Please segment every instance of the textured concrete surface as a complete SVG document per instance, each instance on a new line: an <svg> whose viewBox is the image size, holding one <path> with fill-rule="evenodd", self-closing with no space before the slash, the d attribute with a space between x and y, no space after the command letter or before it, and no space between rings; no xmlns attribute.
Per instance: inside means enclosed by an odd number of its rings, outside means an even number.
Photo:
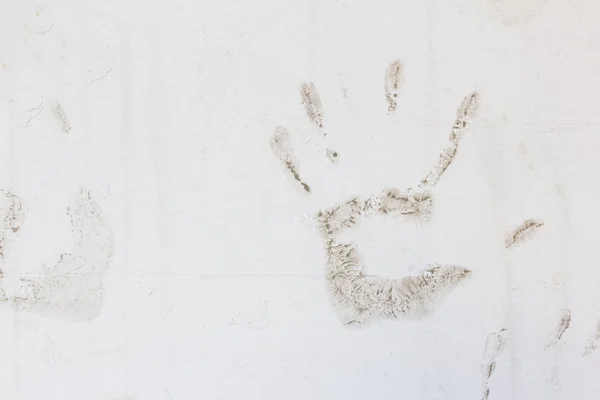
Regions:
<svg viewBox="0 0 600 400"><path fill-rule="evenodd" d="M2 1L0 12L0 398L10 400L382 399L465 400L597 399L600 392L600 267L596 228L600 224L598 148L600 144L600 5L592 0L311 1L178 0Z"/></svg>

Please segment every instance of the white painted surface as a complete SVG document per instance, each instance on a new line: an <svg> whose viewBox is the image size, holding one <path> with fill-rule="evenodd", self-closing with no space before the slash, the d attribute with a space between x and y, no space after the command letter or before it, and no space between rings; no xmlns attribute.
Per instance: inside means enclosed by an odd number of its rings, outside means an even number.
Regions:
<svg viewBox="0 0 600 400"><path fill-rule="evenodd" d="M507 328L508 342L489 382L490 399L595 399L600 391L600 351L581 357L600 317L600 258L595 227L600 223L598 163L600 84L600 5L592 0L471 0L400 2L234 0L214 1L6 1L0 1L0 188L16 192L28 210L20 233L5 240L4 286L17 286L21 276L38 273L74 246L66 207L81 187L89 189L115 232L115 255L103 278L104 300L100 316L86 323L16 311L5 303L0 313L0 398L17 400L210 399L481 399L484 388L482 366L487 335ZM430 222L420 226L399 218L371 218L347 234L358 245L371 275L413 276L432 262L460 264L473 270L470 279L451 293L432 316L419 321L382 321L358 328L342 326L332 309L324 281L324 249L313 219L318 211L358 195L364 198L388 186L404 188L418 184L446 143L459 101L473 89L480 93L480 108L455 160L434 189L435 205ZM312 194L295 189L269 148L269 138L279 124L289 129L295 155ZM330 163L320 134L307 119L298 92L302 81L314 81L322 99L327 143L339 152L339 163ZM395 114L388 115L384 86L386 69L393 60L402 60L404 71ZM505 250L504 235L527 218L541 218L546 224L528 241ZM566 307L572 311L572 324L555 346L546 347ZM57 103L69 120L65 126Z"/></svg>

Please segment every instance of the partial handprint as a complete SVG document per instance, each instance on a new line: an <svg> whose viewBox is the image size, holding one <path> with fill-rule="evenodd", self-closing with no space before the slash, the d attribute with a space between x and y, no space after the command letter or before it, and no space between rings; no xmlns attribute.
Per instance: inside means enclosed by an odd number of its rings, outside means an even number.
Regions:
<svg viewBox="0 0 600 400"><path fill-rule="evenodd" d="M78 320L89 320L98 317L102 303L102 279L112 260L114 249L114 235L99 206L92 198L89 191L81 190L72 200L67 210L71 221L74 244L72 252L61 254L58 262L49 266L45 266L42 274L31 277L19 276L20 284L15 293L8 295L4 294L4 301L9 303L15 310L31 312L39 315ZM3 212L3 233L9 228L15 230L20 226L21 212L20 200L11 193L9 198L6 194L3 199L10 200L8 212Z"/></svg>
<svg viewBox="0 0 600 400"><path fill-rule="evenodd" d="M0 190L0 281L4 275L5 263L5 254L4 250L6 235L9 234L17 234L23 221L24 213L20 200L17 196L10 192L5 190ZM3 288L0 285L0 302L4 302L8 300L7 296Z"/></svg>
<svg viewBox="0 0 600 400"><path fill-rule="evenodd" d="M395 319L405 317L419 317L431 314L442 299L470 274L470 270L460 266L431 264L418 275L391 279L367 275L356 247L348 243L340 243L337 238L338 233L355 225L361 217L398 214L417 217L424 221L429 217L433 200L431 190L451 164L477 105L477 94L473 93L465 97L457 111L456 119L450 133L448 146L443 150L434 166L420 182L417 189L408 188L405 192L395 188L388 188L365 200L354 198L333 207L320 211L317 216L318 227L323 238L327 255L325 275L333 304L339 319L345 324L356 322L363 323L378 319ZM294 155L289 134L286 128L278 126L271 140L271 149L297 183L306 191L310 195L310 187L300 176L298 163ZM323 128L323 106L314 83L303 83L301 87L302 100L308 119L325 135ZM387 68L384 89L390 114L396 109L396 100L401 81L402 64L396 60ZM335 162L338 156L335 152Z"/></svg>
<svg viewBox="0 0 600 400"><path fill-rule="evenodd" d="M418 216L426 220L429 216L433 198L431 192L425 189L434 185L453 160L466 124L466 118L473 114L476 97L474 94L466 98L468 102L459 108L459 118L455 123L450 136L450 146L442 152L437 163L422 181L420 186L422 191L414 192L411 188L404 192L394 188L389 188L364 201L357 198L318 213L319 228L327 251L327 263L326 278L334 306L340 320L345 324L358 322L363 323L376 319L394 319L404 317L422 317L431 314L443 297L449 293L456 285L469 276L471 270L455 265L444 265L432 264L418 275L392 279L367 276L355 246L351 244L338 244L336 238L338 233L355 225L361 216L369 217L379 214L400 214Z"/></svg>

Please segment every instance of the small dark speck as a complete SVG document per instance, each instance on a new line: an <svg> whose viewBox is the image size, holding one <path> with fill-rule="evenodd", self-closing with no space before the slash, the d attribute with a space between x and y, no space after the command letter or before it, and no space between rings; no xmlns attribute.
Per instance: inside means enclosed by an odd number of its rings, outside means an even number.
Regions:
<svg viewBox="0 0 600 400"><path fill-rule="evenodd" d="M337 152L334 152L333 155L333 157L337 157L338 156Z"/></svg>
<svg viewBox="0 0 600 400"><path fill-rule="evenodd" d="M397 95L395 92L393 96L394 97L395 97L396 99Z"/></svg>

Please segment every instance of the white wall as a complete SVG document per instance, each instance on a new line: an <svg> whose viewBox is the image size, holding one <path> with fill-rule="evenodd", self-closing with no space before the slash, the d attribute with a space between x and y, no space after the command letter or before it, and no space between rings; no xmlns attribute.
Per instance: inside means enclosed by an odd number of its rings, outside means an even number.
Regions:
<svg viewBox="0 0 600 400"><path fill-rule="evenodd" d="M600 350L583 357L600 317L600 263L596 228L600 222L598 162L600 139L600 5L593 0L311 1L175 0L33 1L0 1L0 187L17 195L23 205L18 221L6 219L1 285L6 295L0 312L0 398L9 400L212 399L481 399L484 395L485 344L489 334L506 328L507 344L488 383L490 399L596 399L599 386ZM334 309L325 279L326 251L315 220L317 212L359 195L363 200L387 187L412 188L434 165L447 140L461 99L476 89L480 102L453 162L432 190L434 203L429 222L417 223L410 218L374 216L343 234L358 247L368 275L390 277L416 276L431 263L456 264L472 270L470 276L436 304L434 312L420 318L387 319L343 326ZM302 178L312 187L310 195L298 188L268 145L277 125L287 127ZM327 141L307 117L298 91L303 81L313 81L322 100ZM396 113L389 114L384 93L385 69L395 59L404 66ZM506 249L504 235L528 217L545 221L528 240ZM564 311L570 310L572 322L557 343L552 342ZM339 162L333 165L324 154L327 145L339 152ZM10 216L11 204L5 203L1 217ZM68 262L59 262L62 253L70 253ZM18 222L18 233L8 228Z"/></svg>

